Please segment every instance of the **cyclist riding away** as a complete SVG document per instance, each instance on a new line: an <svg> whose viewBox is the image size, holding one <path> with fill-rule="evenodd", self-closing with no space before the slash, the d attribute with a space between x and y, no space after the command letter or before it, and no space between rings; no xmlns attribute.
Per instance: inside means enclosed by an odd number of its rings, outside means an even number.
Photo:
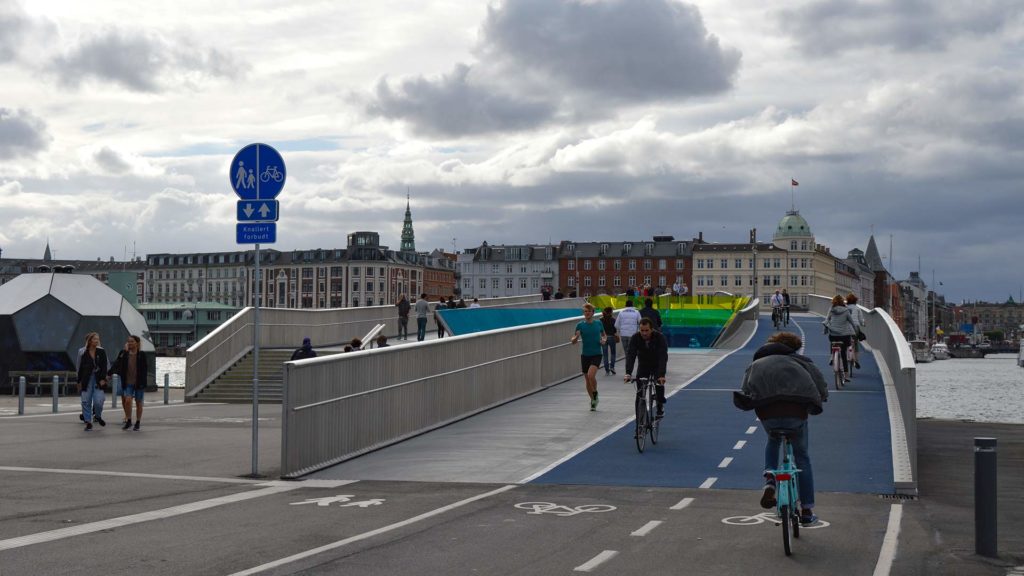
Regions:
<svg viewBox="0 0 1024 576"><path fill-rule="evenodd" d="M851 339L857 332L857 328L850 310L847 306L844 297L837 294L832 300L832 307L828 313L824 324L830 343L838 341L842 345L840 356L844 373L848 376L844 379L849 382L849 363L846 352L851 343Z"/></svg>
<svg viewBox="0 0 1024 576"><path fill-rule="evenodd" d="M778 332L769 337L768 343L756 351L753 362L747 367L742 384L742 395L733 401L743 410L755 410L768 436L768 441L765 450L765 483L760 504L765 509L775 507L775 480L769 471L779 468L780 439L770 436L773 429L788 429L797 432L790 439L796 466L800 470L798 485L801 503L801 524L806 526L818 521L814 513L814 490L813 473L808 451L809 431L807 416L820 414L828 395L827 385L823 375L809 358L799 353L803 345L799 336L789 332Z"/></svg>
<svg viewBox="0 0 1024 576"><path fill-rule="evenodd" d="M786 288L783 288L782 291L783 302L784 324L788 325L790 318L790 296Z"/></svg>
<svg viewBox="0 0 1024 576"><path fill-rule="evenodd" d="M637 378L656 378L655 388L657 405L656 418L662 418L664 414L665 394L664 388L667 369L668 349L667 342L662 333L654 330L653 323L649 318L642 318L639 324L639 331L631 337L630 343L627 347L625 382L629 382L632 378L634 362L637 362ZM637 387L638 396L642 392L638 382Z"/></svg>
<svg viewBox="0 0 1024 576"><path fill-rule="evenodd" d="M856 295L851 292L846 296L846 304L850 311L855 325L857 327L856 338L852 340L853 345L852 352L852 358L857 369L860 369L859 356L859 342L864 339L861 327L865 325L865 321L859 306L857 305L858 299Z"/></svg>
<svg viewBox="0 0 1024 576"><path fill-rule="evenodd" d="M776 325L781 322L782 316L782 308L785 303L785 301L779 289L777 289L770 299L770 303L772 308L772 318Z"/></svg>

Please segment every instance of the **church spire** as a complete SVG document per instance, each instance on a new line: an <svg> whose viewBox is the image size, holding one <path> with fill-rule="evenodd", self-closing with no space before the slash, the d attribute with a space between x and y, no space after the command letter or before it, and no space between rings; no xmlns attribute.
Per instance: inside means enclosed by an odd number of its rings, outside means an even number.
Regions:
<svg viewBox="0 0 1024 576"><path fill-rule="evenodd" d="M401 244L400 251L405 252L415 252L415 247L414 234L411 214L410 201L410 196L407 187L407 203L401 236Z"/></svg>
<svg viewBox="0 0 1024 576"><path fill-rule="evenodd" d="M53 261L52 260L51 250L49 245L48 238L47 239L46 245L42 261L47 262Z"/></svg>

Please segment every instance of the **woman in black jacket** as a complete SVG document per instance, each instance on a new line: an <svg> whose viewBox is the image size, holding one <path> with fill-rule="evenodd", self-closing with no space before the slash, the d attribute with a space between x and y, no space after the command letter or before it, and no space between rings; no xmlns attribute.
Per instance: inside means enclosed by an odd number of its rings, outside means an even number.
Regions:
<svg viewBox="0 0 1024 576"><path fill-rule="evenodd" d="M91 431L93 418L103 427L106 422L101 418L105 399L103 388L107 385L108 365L106 351L100 347L100 339L98 333L92 332L85 337L85 345L80 351L77 366L77 374L78 388L80 393L86 432Z"/></svg>
<svg viewBox="0 0 1024 576"><path fill-rule="evenodd" d="M132 404L134 399L136 415L134 426L135 432L140 430L143 407L144 394L148 379L149 365L147 355L140 349L141 341L138 336L130 335L123 350L119 353L110 371L110 375L117 374L121 381L121 393L122 405L125 415L122 430L128 430L132 425Z"/></svg>

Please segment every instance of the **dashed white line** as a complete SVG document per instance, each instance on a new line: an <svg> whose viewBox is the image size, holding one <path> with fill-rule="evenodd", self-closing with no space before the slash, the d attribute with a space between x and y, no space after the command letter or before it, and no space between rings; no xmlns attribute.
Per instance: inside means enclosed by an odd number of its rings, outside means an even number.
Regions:
<svg viewBox="0 0 1024 576"><path fill-rule="evenodd" d="M691 497L686 497L688 498L684 498L676 504L669 509L673 510L680 510L685 508L689 506L695 499Z"/></svg>
<svg viewBox="0 0 1024 576"><path fill-rule="evenodd" d="M716 482L718 478L716 477L708 477L699 487L699 488L704 489L712 488L710 487Z"/></svg>
<svg viewBox="0 0 1024 576"><path fill-rule="evenodd" d="M737 442L735 446L732 448L735 450L739 450L743 448L745 446L746 442L745 440L742 440Z"/></svg>
<svg viewBox="0 0 1024 576"><path fill-rule="evenodd" d="M746 434L749 435L751 435L755 433L757 429L757 427L755 426L751 426L746 430Z"/></svg>
<svg viewBox="0 0 1024 576"><path fill-rule="evenodd" d="M646 535L659 525L663 523L663 521L650 521L640 528L631 533L631 536L641 537Z"/></svg>
<svg viewBox="0 0 1024 576"><path fill-rule="evenodd" d="M574 571L581 572L589 572L603 563L615 557L619 553L616 551L606 549L590 560L583 564L574 568Z"/></svg>
<svg viewBox="0 0 1024 576"><path fill-rule="evenodd" d="M729 466L733 460L733 458L731 457L725 457L718 466L718 468L725 468Z"/></svg>

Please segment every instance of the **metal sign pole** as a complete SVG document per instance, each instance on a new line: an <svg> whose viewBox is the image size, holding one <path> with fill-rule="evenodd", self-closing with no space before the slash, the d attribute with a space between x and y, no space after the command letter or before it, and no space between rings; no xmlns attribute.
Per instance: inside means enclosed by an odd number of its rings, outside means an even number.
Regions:
<svg viewBox="0 0 1024 576"><path fill-rule="evenodd" d="M260 271L260 244L256 243L255 248L255 255L256 259L255 270L256 287L254 291L254 327L253 331L254 339L254 350L252 408L252 476L256 477L258 473L258 401L259 363L260 337L260 298L261 294Z"/></svg>

